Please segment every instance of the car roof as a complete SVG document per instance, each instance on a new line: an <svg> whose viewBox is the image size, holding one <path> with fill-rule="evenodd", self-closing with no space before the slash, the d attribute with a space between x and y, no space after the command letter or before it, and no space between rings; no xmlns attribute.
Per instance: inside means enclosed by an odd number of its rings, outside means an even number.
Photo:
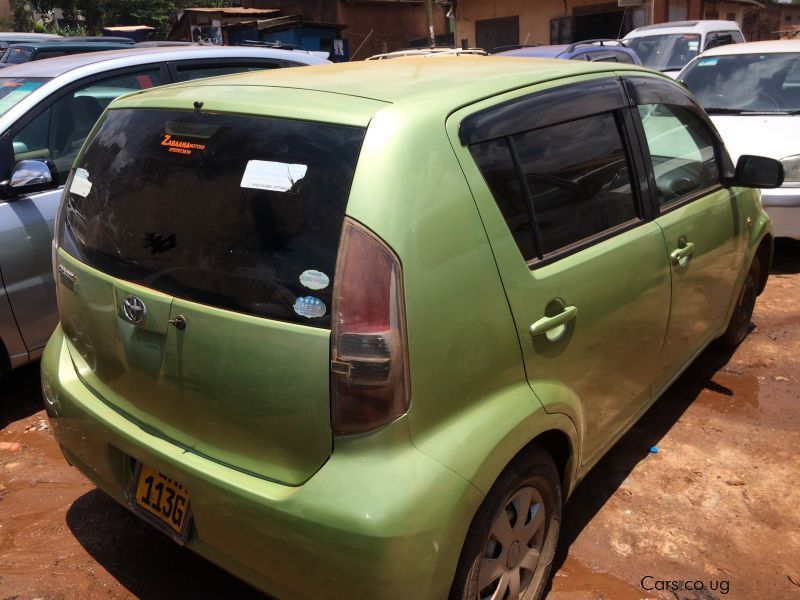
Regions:
<svg viewBox="0 0 800 600"><path fill-rule="evenodd" d="M113 103L113 108L175 108L189 106L195 101L203 101L208 110L284 116L365 125L374 114L387 104L404 104L419 114L448 113L466 105L529 85L580 75L629 71L655 73L630 64L529 58L472 56L446 57L435 60L413 57L397 60L352 62L299 69L279 69L198 80L131 94Z"/></svg>
<svg viewBox="0 0 800 600"><path fill-rule="evenodd" d="M632 31L627 34L623 39L629 39L633 37L639 37L672 33L702 33L710 31L725 30L740 30L738 23L734 21L718 20L699 20L697 21L675 21L643 26Z"/></svg>
<svg viewBox="0 0 800 600"><path fill-rule="evenodd" d="M36 49L59 50L66 50L79 48L96 49L101 50L104 48L116 49L131 48L131 43L110 41L106 42L77 42L71 41L67 42L58 40L54 41L45 40L38 42L23 42L11 44L8 48L23 48Z"/></svg>
<svg viewBox="0 0 800 600"><path fill-rule="evenodd" d="M734 44L730 44L707 50L702 53L701 57L760 53L778 53L795 52L800 53L800 40L781 40L763 41Z"/></svg>
<svg viewBox="0 0 800 600"><path fill-rule="evenodd" d="M561 44L557 45L530 46L508 50L496 53L494 56L506 56L535 57L557 57L567 49L570 46L566 44Z"/></svg>
<svg viewBox="0 0 800 600"><path fill-rule="evenodd" d="M525 47L499 52L495 56L541 57L543 58L552 57L559 57L563 54L571 56L591 52L607 52L610 50L616 50L634 56L635 52L631 49L619 43L607 43L612 40L606 40L605 44L594 43L590 40L588 41L569 44L534 46Z"/></svg>
<svg viewBox="0 0 800 600"><path fill-rule="evenodd" d="M82 53L13 65L2 70L2 77L27 78L54 78L83 67L94 66L97 72L152 62L216 58L269 58L289 60L309 64L320 64L329 62L306 51L293 51L260 47L230 46L180 46L176 47L128 48L110 51Z"/></svg>
<svg viewBox="0 0 800 600"><path fill-rule="evenodd" d="M20 42L25 41L32 41L34 42L46 40L60 40L67 39L62 36L54 34L31 33L27 32L0 32L0 41L19 40Z"/></svg>

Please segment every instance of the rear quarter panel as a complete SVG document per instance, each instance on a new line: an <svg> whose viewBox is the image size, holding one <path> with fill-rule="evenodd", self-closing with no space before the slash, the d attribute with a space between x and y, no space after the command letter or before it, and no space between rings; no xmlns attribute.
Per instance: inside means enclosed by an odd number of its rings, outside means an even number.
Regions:
<svg viewBox="0 0 800 600"><path fill-rule="evenodd" d="M406 102L401 109L393 107L380 111L369 126L346 213L367 226L394 248L403 266L412 400L408 417L413 443L422 451L473 483L484 494L505 466L538 432L553 428L564 430L577 443L574 427L567 417L547 415L527 383L514 324L490 246L476 207L445 131L445 114Z"/></svg>

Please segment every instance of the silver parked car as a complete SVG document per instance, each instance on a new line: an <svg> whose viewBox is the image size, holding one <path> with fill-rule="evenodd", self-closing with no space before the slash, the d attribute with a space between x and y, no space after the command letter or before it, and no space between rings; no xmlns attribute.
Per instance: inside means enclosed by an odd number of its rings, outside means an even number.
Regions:
<svg viewBox="0 0 800 600"><path fill-rule="evenodd" d="M192 47L131 49L84 54L32 62L3 69L0 83L0 374L38 358L57 322L56 300L51 258L53 223L64 182L83 142L107 105L117 96L169 83L245 71L328 63L317 53L255 47Z"/></svg>

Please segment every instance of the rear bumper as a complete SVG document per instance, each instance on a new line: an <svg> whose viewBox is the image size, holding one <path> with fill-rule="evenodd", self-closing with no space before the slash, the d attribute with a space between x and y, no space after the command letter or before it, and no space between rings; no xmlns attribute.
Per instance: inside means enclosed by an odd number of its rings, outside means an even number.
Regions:
<svg viewBox="0 0 800 600"><path fill-rule="evenodd" d="M138 427L95 396L78 378L59 327L47 347L41 366L46 406L55 435L68 459L100 488L126 506L134 458L152 466L186 485L190 492L194 522L186 545L227 570L279 598L446 598L467 528L483 497L470 483L416 450L410 442L404 418L370 436L337 439L330 460L302 486L290 487L245 474L178 447Z"/></svg>
<svg viewBox="0 0 800 600"><path fill-rule="evenodd" d="M791 188L783 187L769 190L762 190L761 200L763 207L773 222L773 237L787 237L800 240L800 188Z"/></svg>

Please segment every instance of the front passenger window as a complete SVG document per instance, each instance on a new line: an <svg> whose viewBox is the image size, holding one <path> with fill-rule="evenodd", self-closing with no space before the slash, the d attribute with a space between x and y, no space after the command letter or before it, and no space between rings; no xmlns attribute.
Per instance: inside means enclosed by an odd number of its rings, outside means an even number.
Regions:
<svg viewBox="0 0 800 600"><path fill-rule="evenodd" d="M103 80L97 80L81 88L76 89L56 100L53 104L24 126L13 138L15 162L26 159L52 160L55 164L61 182L65 181L73 163L84 141L107 105L115 98L128 93L164 84L159 69L151 70L120 75Z"/></svg>
<svg viewBox="0 0 800 600"><path fill-rule="evenodd" d="M674 105L658 104L644 104L638 106L654 171L659 204L663 207L677 203L719 183L720 177L716 157L714 137L705 124L699 117L686 108Z"/></svg>

